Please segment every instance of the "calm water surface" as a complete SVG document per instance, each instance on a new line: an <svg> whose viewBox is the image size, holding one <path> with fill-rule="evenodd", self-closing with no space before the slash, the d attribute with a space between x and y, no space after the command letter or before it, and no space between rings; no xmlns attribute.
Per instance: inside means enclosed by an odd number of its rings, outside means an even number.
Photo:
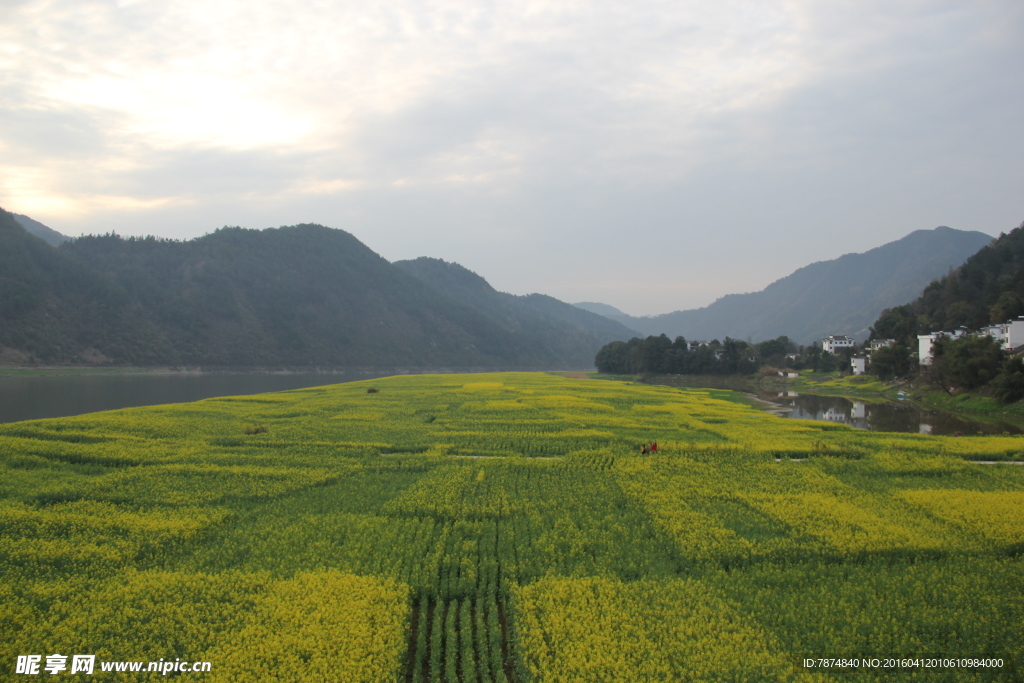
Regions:
<svg viewBox="0 0 1024 683"><path fill-rule="evenodd" d="M777 394L760 394L761 398L790 410L784 415L789 418L831 421L873 431L910 432L939 435L1006 434L1020 434L1024 432L1019 428L1004 422L967 420L947 413L921 410L915 406L896 403L867 403L839 397L830 397L792 392L781 392Z"/></svg>
<svg viewBox="0 0 1024 683"><path fill-rule="evenodd" d="M306 373L279 374L161 374L138 373L101 375L46 375L0 376L0 423L43 418L71 416L92 412L130 407L194 401L219 396L243 395L294 389L375 378L385 374L328 374Z"/></svg>

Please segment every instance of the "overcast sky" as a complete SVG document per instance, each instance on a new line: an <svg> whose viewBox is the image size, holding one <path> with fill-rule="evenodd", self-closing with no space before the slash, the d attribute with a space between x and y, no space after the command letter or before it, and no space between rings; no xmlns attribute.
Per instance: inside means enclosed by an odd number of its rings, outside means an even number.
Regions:
<svg viewBox="0 0 1024 683"><path fill-rule="evenodd" d="M866 250L937 224L998 235L1024 221L1024 4L1019 0L851 1L443 2L345 2L0 0L0 207L30 216L67 235L102 232L192 238L227 224L258 228L313 222L347 230L390 261L426 255L460 263L512 293L543 292L567 301L601 301L638 316L701 306L726 293L754 291L808 263Z"/></svg>

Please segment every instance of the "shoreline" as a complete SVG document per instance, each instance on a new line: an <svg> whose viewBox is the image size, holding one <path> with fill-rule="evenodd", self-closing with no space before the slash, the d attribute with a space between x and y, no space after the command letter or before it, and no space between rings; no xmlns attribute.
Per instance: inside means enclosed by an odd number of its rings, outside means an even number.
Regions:
<svg viewBox="0 0 1024 683"><path fill-rule="evenodd" d="M763 412L781 417L785 417L794 410L794 408L773 402L749 392L744 392L744 395L749 398L752 402L759 404Z"/></svg>
<svg viewBox="0 0 1024 683"><path fill-rule="evenodd" d="M870 376L853 376L839 377L834 373L819 375L806 373L795 379L786 379L753 375L637 375L634 380L641 383L682 388L729 390L742 395L747 402L768 413L783 416L788 415L793 409L780 411L772 407L779 405L758 394L786 390L826 398L838 398L870 404L885 404L924 413L942 415L975 424L1004 424L1015 429L1024 430L1024 401L1007 405L996 405L994 399L967 393L949 397L926 386L903 383L886 384Z"/></svg>
<svg viewBox="0 0 1024 683"><path fill-rule="evenodd" d="M32 376L109 376L132 375L163 376L242 375L277 375L281 376L296 375L366 375L370 378L397 375L446 374L470 374L510 372L565 373L583 375L588 371L506 367L470 367L466 368L448 367L326 367L310 366L276 367L244 366L176 367L158 366L150 367L128 366L0 366L0 377L9 376L27 377Z"/></svg>

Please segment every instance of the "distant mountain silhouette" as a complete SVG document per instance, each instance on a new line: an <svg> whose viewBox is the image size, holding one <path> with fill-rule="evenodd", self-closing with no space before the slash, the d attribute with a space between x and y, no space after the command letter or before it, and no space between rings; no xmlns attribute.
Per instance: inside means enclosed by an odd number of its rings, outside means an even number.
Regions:
<svg viewBox="0 0 1024 683"><path fill-rule="evenodd" d="M115 235L83 237L52 247L25 231L12 214L0 210L0 363L111 363L144 366L402 368L579 369L592 367L595 351L605 342L622 335L619 325L545 296L513 297L495 292L480 277L468 287L451 287L452 295L378 256L349 233L312 224L262 230L228 228L188 241L120 237ZM482 298L473 302L472 290Z"/></svg>
<svg viewBox="0 0 1024 683"><path fill-rule="evenodd" d="M608 342L637 335L636 331L603 317L546 295L534 294L519 296L496 291L484 278L456 263L450 263L439 259L422 257L414 260L396 261L395 266L418 278L437 290L481 313L514 334L531 348L561 360L562 363L578 367L591 365L597 350Z"/></svg>
<svg viewBox="0 0 1024 683"><path fill-rule="evenodd" d="M33 219L27 216L19 214L12 214L15 220L28 232L42 239L51 245L56 246L71 239L64 235Z"/></svg>
<svg viewBox="0 0 1024 683"><path fill-rule="evenodd" d="M573 304L576 307L607 317L614 319L614 316L629 316L620 310L611 305L595 302L578 302Z"/></svg>
<svg viewBox="0 0 1024 683"><path fill-rule="evenodd" d="M577 307L597 314L619 323L631 329L641 330L646 329L644 322L650 319L650 317L637 317L629 315L614 307L609 305L597 302L580 302L572 305Z"/></svg>
<svg viewBox="0 0 1024 683"><path fill-rule="evenodd" d="M918 230L901 239L859 254L847 254L831 261L813 263L771 284L760 292L728 295L703 308L647 317L637 317L612 313L603 314L647 335L683 336L689 339L735 338L757 342L785 335L798 343L807 344L831 334L844 334L862 340L869 336L869 327L884 309L911 301L933 280L943 275L993 240L985 233L962 231L942 226L931 230ZM595 312L594 304L581 304Z"/></svg>

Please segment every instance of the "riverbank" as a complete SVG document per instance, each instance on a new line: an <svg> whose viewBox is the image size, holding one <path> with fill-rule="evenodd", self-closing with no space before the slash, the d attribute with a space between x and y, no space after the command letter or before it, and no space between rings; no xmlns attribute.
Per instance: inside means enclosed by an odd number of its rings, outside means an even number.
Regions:
<svg viewBox="0 0 1024 683"><path fill-rule="evenodd" d="M883 382L874 376L840 376L837 372L819 373L802 371L797 378L783 378L773 375L640 375L630 378L616 377L647 384L739 392L744 397L734 399L764 406L752 395L779 394L808 394L826 397L841 397L867 404L887 403L912 408L923 412L944 413L969 421L981 423L1003 422L1024 430L1024 401L1005 405L993 398L969 392L952 395L920 381Z"/></svg>
<svg viewBox="0 0 1024 683"><path fill-rule="evenodd" d="M990 418L1024 425L1024 401L1004 405L992 397L973 392L959 392L952 395L921 380L899 381L887 383L868 375L839 377L837 373L802 373L800 377L788 380L777 379L791 390L830 396L840 396L867 401L889 401L914 404L921 409L934 410L971 417L975 419Z"/></svg>

